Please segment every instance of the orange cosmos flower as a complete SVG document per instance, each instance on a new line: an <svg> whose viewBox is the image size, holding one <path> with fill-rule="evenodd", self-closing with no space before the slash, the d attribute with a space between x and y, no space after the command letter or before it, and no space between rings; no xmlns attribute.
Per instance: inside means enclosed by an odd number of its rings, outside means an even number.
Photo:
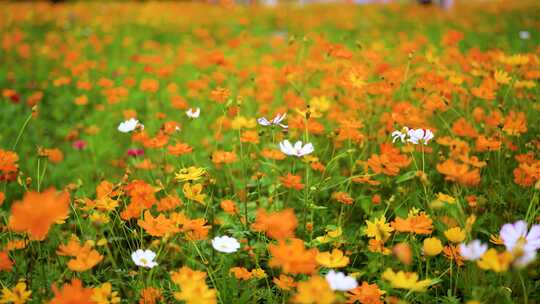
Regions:
<svg viewBox="0 0 540 304"><path fill-rule="evenodd" d="M252 278L252 275L250 271L243 267L232 267L229 271L234 275L236 279L241 280L248 280Z"/></svg>
<svg viewBox="0 0 540 304"><path fill-rule="evenodd" d="M253 130L247 130L243 132L240 138L240 142L257 144L259 143L259 137L257 131Z"/></svg>
<svg viewBox="0 0 540 304"><path fill-rule="evenodd" d="M304 188L304 186L301 182L301 176L295 175L291 175L293 174L289 173L285 176L283 176L279 178L281 182L281 183L285 188L292 189L300 190Z"/></svg>
<svg viewBox="0 0 540 304"><path fill-rule="evenodd" d="M217 102L218 103L224 103L230 96L230 92L228 89L219 87L213 90L212 90L211 94L210 99Z"/></svg>
<svg viewBox="0 0 540 304"><path fill-rule="evenodd" d="M354 289L349 291L346 295L347 297L347 304L352 304L358 302L364 304L383 304L381 298L386 292L380 290L377 284L370 284L364 280L361 285Z"/></svg>
<svg viewBox="0 0 540 304"><path fill-rule="evenodd" d="M344 255L342 251L338 249L333 249L332 252L319 252L316 257L316 260L319 265L330 268L339 268L347 266L349 263L349 259L348 257Z"/></svg>
<svg viewBox="0 0 540 304"><path fill-rule="evenodd" d="M424 212L419 213L421 214L415 215L410 215L407 219L403 219L398 217L391 223L393 228L398 232L405 232L419 234L431 234L432 230L433 230L432 221Z"/></svg>
<svg viewBox="0 0 540 304"><path fill-rule="evenodd" d="M303 240L293 238L288 241L282 240L284 239L279 240L277 245L271 243L268 247L269 251L272 256L269 262L270 267L281 267L284 273L291 274L313 274L317 269L317 263L316 261L317 249L305 249Z"/></svg>
<svg viewBox="0 0 540 304"><path fill-rule="evenodd" d="M12 207L12 213L9 219L8 227L12 230L18 232L23 232L28 234L31 240L44 240L51 226L55 223L67 217L69 212L69 208L70 196L68 192L57 193L53 187L41 193L30 191L25 194L22 201L15 202Z"/></svg>
<svg viewBox="0 0 540 304"><path fill-rule="evenodd" d="M11 271L12 269L13 263L10 259L8 253L8 251L0 251L0 271Z"/></svg>
<svg viewBox="0 0 540 304"><path fill-rule="evenodd" d="M527 132L527 122L526 118L525 113L521 112L517 112L511 111L506 119L504 120L503 131L509 135L519 135Z"/></svg>
<svg viewBox="0 0 540 304"><path fill-rule="evenodd" d="M157 80L153 79L142 79L140 85L140 90L144 92L156 93L158 91L159 87L159 83Z"/></svg>
<svg viewBox="0 0 540 304"><path fill-rule="evenodd" d="M341 203L347 205L351 205L354 201L353 199L348 193L344 192L335 192L332 194L332 198Z"/></svg>
<svg viewBox="0 0 540 304"><path fill-rule="evenodd" d="M179 198L172 196L169 195L161 199L160 200L157 204L157 210L160 211L166 211L175 209L177 207L182 206L182 202Z"/></svg>
<svg viewBox="0 0 540 304"><path fill-rule="evenodd" d="M255 231L264 232L270 237L274 239L282 239L287 238L294 237L294 232L297 226L297 220L295 215L293 209L287 209L277 212L271 213L267 213L265 209L261 208L257 210L256 221L250 227Z"/></svg>
<svg viewBox="0 0 540 304"><path fill-rule="evenodd" d="M266 148L261 151L261 156L264 158L275 160L282 160L286 158L286 155L282 152L280 150L274 149L268 149Z"/></svg>
<svg viewBox="0 0 540 304"><path fill-rule="evenodd" d="M19 159L17 154L14 152L0 149L0 172L6 174L10 173L17 172L18 168L18 166L16 163Z"/></svg>
<svg viewBox="0 0 540 304"><path fill-rule="evenodd" d="M281 274L279 277L280 278L273 278L274 285L275 283L277 287L283 290L288 291L296 287L298 285L297 284L292 277Z"/></svg>
<svg viewBox="0 0 540 304"><path fill-rule="evenodd" d="M178 229L172 220L167 218L162 214L155 218L151 214L147 209L144 213L144 220L139 219L137 222L139 226L143 228L147 233L153 236L160 237L164 236L164 235L173 233L178 232Z"/></svg>
<svg viewBox="0 0 540 304"><path fill-rule="evenodd" d="M5 194L2 192L0 192L0 206L2 205L5 199Z"/></svg>
<svg viewBox="0 0 540 304"><path fill-rule="evenodd" d="M102 261L103 257L100 253L92 248L93 246L91 241L87 241L82 247L77 236L72 236L71 240L65 245L61 244L57 250L57 254L61 256L68 256L75 257L68 262L68 268L74 271L81 272L88 270L92 268L100 262Z"/></svg>
<svg viewBox="0 0 540 304"><path fill-rule="evenodd" d="M55 284L51 287L54 294L54 298L50 302L50 304L69 304L73 303L82 304L95 304L95 302L91 300L94 291L90 288L84 288L80 280L78 279L73 279L70 284L65 283L60 291Z"/></svg>
<svg viewBox="0 0 540 304"><path fill-rule="evenodd" d="M222 151L218 150L220 151L214 151L212 154L211 158L213 163L217 165L222 164L232 163L237 161L237 156L234 152Z"/></svg>
<svg viewBox="0 0 540 304"><path fill-rule="evenodd" d="M179 156L185 154L191 153L193 149L193 148L188 145L189 144L181 143L176 143L175 145L169 146L167 148L168 152L170 155Z"/></svg>
<svg viewBox="0 0 540 304"><path fill-rule="evenodd" d="M336 297L334 293L325 279L317 275L312 277L307 281L298 283L297 288L298 291L292 299L293 303L306 304L331 304L335 302Z"/></svg>
<svg viewBox="0 0 540 304"><path fill-rule="evenodd" d="M441 163L436 166L437 171L444 175L445 175L445 180L454 181L462 185L467 186L474 186L480 183L480 176L479 169L475 169L469 170L469 165L456 162L452 159L449 159Z"/></svg>
<svg viewBox="0 0 540 304"><path fill-rule="evenodd" d="M233 200L224 200L222 202L221 200L220 207L227 213L233 215L237 213L237 207Z"/></svg>

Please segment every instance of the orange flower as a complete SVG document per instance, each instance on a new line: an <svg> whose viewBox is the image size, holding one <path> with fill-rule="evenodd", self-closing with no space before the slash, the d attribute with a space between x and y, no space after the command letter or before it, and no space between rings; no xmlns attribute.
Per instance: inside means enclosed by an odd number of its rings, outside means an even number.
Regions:
<svg viewBox="0 0 540 304"><path fill-rule="evenodd" d="M346 295L347 297L347 304L351 304L357 301L362 304L383 304L381 297L386 293L380 290L377 284L370 284L364 280L361 285L354 289L349 291Z"/></svg>
<svg viewBox="0 0 540 304"><path fill-rule="evenodd" d="M144 220L139 219L137 222L139 226L143 228L146 232L152 236L161 237L167 234L170 234L178 232L178 229L172 220L167 218L162 214L155 218L151 214L147 209L144 213Z"/></svg>
<svg viewBox="0 0 540 304"><path fill-rule="evenodd" d="M62 151L61 150L57 148L52 148L54 149L40 149L39 154L48 158L51 163L57 164L64 160L64 155Z"/></svg>
<svg viewBox="0 0 540 304"><path fill-rule="evenodd" d="M230 270L231 274L232 272L236 278L236 279L241 280L248 280L252 278L252 275L250 271L243 267L232 267Z"/></svg>
<svg viewBox="0 0 540 304"><path fill-rule="evenodd" d="M9 228L14 231L19 232L26 232L31 240L44 240L47 235L50 228L54 223L63 219L68 216L69 208L70 196L68 192L57 193L53 187L41 193L30 191L25 194L22 201L15 202L12 207L12 213L9 219Z"/></svg>
<svg viewBox="0 0 540 304"><path fill-rule="evenodd" d="M354 201L352 198L348 193L344 192L335 192L332 194L332 198L343 204L347 205L351 205Z"/></svg>
<svg viewBox="0 0 540 304"><path fill-rule="evenodd" d="M407 243L397 243L392 249L392 251L395 257L402 263L406 265L410 265L412 263L413 255L412 251L410 247Z"/></svg>
<svg viewBox="0 0 540 304"><path fill-rule="evenodd" d="M317 268L316 256L317 254L317 249L305 249L303 240L294 238L287 241L283 240L279 240L277 245L271 243L268 247L269 251L272 256L269 262L270 267L281 267L284 273L291 274L311 274L315 272Z"/></svg>
<svg viewBox="0 0 540 304"><path fill-rule="evenodd" d="M13 263L10 259L8 253L8 251L0 251L0 271L11 271L12 269Z"/></svg>
<svg viewBox="0 0 540 304"><path fill-rule="evenodd" d="M0 149L0 172L4 173L5 174L15 172L18 170L18 166L16 163L19 159L17 154L14 152Z"/></svg>
<svg viewBox="0 0 540 304"><path fill-rule="evenodd" d="M449 159L441 163L436 166L437 171L444 175L445 175L445 180L454 181L462 185L467 186L474 186L480 183L480 176L479 169L474 169L470 170L469 166L466 164L461 164L457 162L452 159Z"/></svg>
<svg viewBox="0 0 540 304"><path fill-rule="evenodd" d="M454 261L455 264L459 266L463 266L464 264L463 259L460 254L458 246L448 245L449 246L445 246L443 250L444 255L450 260Z"/></svg>
<svg viewBox="0 0 540 304"><path fill-rule="evenodd" d="M181 228L181 232L185 233L186 237L190 240L201 240L206 239L209 231L211 227L207 225L205 219L200 218L200 219L189 220L189 219L184 222Z"/></svg>
<svg viewBox="0 0 540 304"><path fill-rule="evenodd" d="M280 278L273 278L274 285L275 283L277 287L283 290L288 291L296 287L298 285L297 284L292 277L290 277L282 274L278 277Z"/></svg>
<svg viewBox="0 0 540 304"><path fill-rule="evenodd" d="M521 112L517 112L511 111L508 116L504 121L503 131L509 135L518 135L522 133L526 133L527 131L527 122L526 118L525 113Z"/></svg>
<svg viewBox="0 0 540 304"><path fill-rule="evenodd" d="M160 289L152 287L148 287L143 289L140 291L140 297L139 304L155 304L162 301L163 299L162 293Z"/></svg>
<svg viewBox="0 0 540 304"><path fill-rule="evenodd" d="M176 145L170 146L167 147L168 153L175 156L179 156L185 154L191 153L193 149L193 148L188 145L189 144L181 143L177 143Z"/></svg>
<svg viewBox="0 0 540 304"><path fill-rule="evenodd" d="M213 163L217 165L222 164L232 163L237 161L237 157L235 153L234 152L222 151L214 151L211 158Z"/></svg>
<svg viewBox="0 0 540 304"><path fill-rule="evenodd" d="M421 214L415 215L410 215L407 219L403 219L398 216L392 223L392 227L398 232L406 232L418 234L431 234L433 228L432 224L432 220L423 212L419 213Z"/></svg>
<svg viewBox="0 0 540 304"><path fill-rule="evenodd" d="M387 175L392 176L396 176L399 172L401 168L405 168L410 164L411 160L407 156L400 154L398 149L386 144L381 144L381 155L374 154L368 159L367 163L374 173L379 174L381 173Z"/></svg>
<svg viewBox="0 0 540 304"><path fill-rule="evenodd" d="M291 189L300 190L304 188L304 186L301 182L301 176L295 175L291 175L293 174L289 173L285 176L283 176L279 178L281 182L282 185L286 188Z"/></svg>
<svg viewBox="0 0 540 304"><path fill-rule="evenodd" d="M5 194L2 192L0 192L0 206L2 205L5 199Z"/></svg>
<svg viewBox="0 0 540 304"><path fill-rule="evenodd" d="M102 261L103 257L100 253L92 248L93 247L92 242L88 241L82 246L81 245L78 238L73 235L69 242L65 245L61 244L57 250L57 254L61 256L68 256L75 257L68 262L68 268L74 271L81 272L88 270L92 268L100 262Z"/></svg>
<svg viewBox="0 0 540 304"><path fill-rule="evenodd" d="M482 135L477 138L475 143L476 145L476 151L480 152L491 151L496 151L500 150L502 143L501 141L495 138L487 138L486 136Z"/></svg>
<svg viewBox="0 0 540 304"><path fill-rule="evenodd" d="M304 304L331 304L335 302L336 297L334 293L325 279L317 275L312 277L307 281L298 283L297 290L299 291L295 295L292 300L293 303Z"/></svg>
<svg viewBox="0 0 540 304"><path fill-rule="evenodd" d="M177 207L182 206L182 202L179 198L172 196L169 195L161 199L157 204L157 210L160 211L166 211L175 209Z"/></svg>
<svg viewBox="0 0 540 304"><path fill-rule="evenodd" d="M153 79L142 79L140 85L140 90L144 92L156 93L159 88L159 83L157 80Z"/></svg>
<svg viewBox="0 0 540 304"><path fill-rule="evenodd" d="M286 155L279 150L273 149L266 149L266 148L261 151L261 156L264 158L275 160L282 160L286 158Z"/></svg>
<svg viewBox="0 0 540 304"><path fill-rule="evenodd" d="M287 238L294 237L294 232L297 226L297 220L295 215L293 209L287 209L277 212L271 213L267 213L265 209L261 208L257 210L256 221L250 227L255 231L264 232L270 237L274 239L282 239Z"/></svg>
<svg viewBox="0 0 540 304"><path fill-rule="evenodd" d="M80 280L78 279L73 279L70 284L65 283L60 291L55 284L51 287L54 294L54 298L50 302L50 304L69 304L73 303L82 304L96 304L91 299L93 292L92 288L84 288Z"/></svg>
<svg viewBox="0 0 540 304"><path fill-rule="evenodd" d="M259 142L259 137L257 131L253 130L249 130L242 132L240 139L241 142L248 143L258 144Z"/></svg>
<svg viewBox="0 0 540 304"><path fill-rule="evenodd" d="M333 249L332 252L319 252L316 257L316 260L319 265L330 268L339 268L347 266L349 263L349 259L348 257L344 255L342 251L338 249Z"/></svg>
<svg viewBox="0 0 540 304"><path fill-rule="evenodd" d="M219 87L211 91L211 95L210 99L219 103L224 103L230 96L230 92L228 89Z"/></svg>
<svg viewBox="0 0 540 304"><path fill-rule="evenodd" d="M233 215L237 213L237 207L233 200L222 200L220 204L221 208L227 213Z"/></svg>

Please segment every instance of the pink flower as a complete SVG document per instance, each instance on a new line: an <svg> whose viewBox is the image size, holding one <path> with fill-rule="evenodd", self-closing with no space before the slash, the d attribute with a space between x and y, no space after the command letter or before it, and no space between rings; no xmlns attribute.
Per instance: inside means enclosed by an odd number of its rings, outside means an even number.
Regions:
<svg viewBox="0 0 540 304"><path fill-rule="evenodd" d="M86 148L87 144L84 140L77 140L72 143L72 147L77 150L82 150Z"/></svg>
<svg viewBox="0 0 540 304"><path fill-rule="evenodd" d="M128 156L135 157L139 156L144 155L144 150L142 149L128 149L127 154Z"/></svg>

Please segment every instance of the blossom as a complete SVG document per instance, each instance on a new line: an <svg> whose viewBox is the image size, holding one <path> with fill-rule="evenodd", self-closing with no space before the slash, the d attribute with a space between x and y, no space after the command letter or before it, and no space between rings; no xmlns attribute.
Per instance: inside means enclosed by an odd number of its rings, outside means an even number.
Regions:
<svg viewBox="0 0 540 304"><path fill-rule="evenodd" d="M303 145L302 141L298 141L293 145L287 140L285 140L279 143L280 149L283 153L290 156L294 156L301 157L310 154L314 151L314 146L310 143Z"/></svg>
<svg viewBox="0 0 540 304"><path fill-rule="evenodd" d="M2 290L2 293L0 297L0 303L4 303L23 304L27 302L30 298L33 291L25 289L28 287L24 281L19 281L11 290L5 286Z"/></svg>
<svg viewBox="0 0 540 304"><path fill-rule="evenodd" d="M525 40L526 40L530 39L530 35L529 31L523 30L519 32L519 35L520 39Z"/></svg>
<svg viewBox="0 0 540 304"><path fill-rule="evenodd" d="M427 129L411 129L406 132L409 137L407 141L412 143L414 144L418 144L419 142L423 142L423 144L428 144L428 143L434 136L433 132L431 130Z"/></svg>
<svg viewBox="0 0 540 304"><path fill-rule="evenodd" d="M72 143L72 147L76 150L81 150L85 149L87 145L86 141L82 140L77 140Z"/></svg>
<svg viewBox="0 0 540 304"><path fill-rule="evenodd" d="M86 288L82 286L82 282L78 279L73 279L70 284L65 283L60 291L55 284L52 288L55 296L49 303L52 304L79 303L77 304L96 304L91 298L94 291L90 288Z"/></svg>
<svg viewBox="0 0 540 304"><path fill-rule="evenodd" d="M294 233L297 226L298 222L293 209L285 209L281 211L269 213L264 209L261 208L257 210L255 222L251 225L251 229L255 231L264 232L271 238L276 239L283 239L287 238L294 237Z"/></svg>
<svg viewBox="0 0 540 304"><path fill-rule="evenodd" d="M358 285L356 279L351 276L348 276L341 272L335 272L334 270L330 270L326 276L325 277L326 280L330 286L332 290L344 291L348 291L353 289L357 287Z"/></svg>
<svg viewBox="0 0 540 304"><path fill-rule="evenodd" d="M424 239L423 244L423 251L425 255L430 256L435 256L439 254L440 254L443 249L442 243L439 239L435 237L430 237L432 238L428 238Z"/></svg>
<svg viewBox="0 0 540 304"><path fill-rule="evenodd" d="M186 115L190 118L194 118L194 119L199 117L201 112L200 108L191 108L186 111Z"/></svg>
<svg viewBox="0 0 540 304"><path fill-rule="evenodd" d="M133 252L131 256L133 261L136 265L141 267L152 268L158 265L154 260L157 254L150 250L145 250L139 249L134 252Z"/></svg>
<svg viewBox="0 0 540 304"><path fill-rule="evenodd" d="M138 120L134 118L129 119L119 124L118 129L120 132L124 133L128 133L133 131L137 129L138 125L139 126L142 128L144 128L145 127L141 124L140 124Z"/></svg>
<svg viewBox="0 0 540 304"><path fill-rule="evenodd" d="M482 257L487 250L488 248L487 244L482 244L480 240L474 240L467 244L463 243L459 245L459 252L463 259L473 261L477 260Z"/></svg>
<svg viewBox="0 0 540 304"><path fill-rule="evenodd" d="M205 169L201 167L190 166L192 167L182 169L177 173L175 175L175 179L179 181L195 181L199 179L206 173L206 169Z"/></svg>
<svg viewBox="0 0 540 304"><path fill-rule="evenodd" d="M327 281L319 276L313 276L307 281L298 283L297 287L298 293L293 297L292 301L293 303L306 304L330 304L335 302L335 295L329 285Z"/></svg>
<svg viewBox="0 0 540 304"><path fill-rule="evenodd" d="M346 303L349 304L356 303L358 302L364 304L382 304L384 303L380 300L381 296L385 294L385 291L380 290L377 284L370 284L364 280L361 286L349 291L346 295L348 299Z"/></svg>
<svg viewBox="0 0 540 304"><path fill-rule="evenodd" d="M120 303L121 300L119 296L117 291L113 291L112 288L112 284L108 282L107 282L93 289L93 293L91 299L98 304L109 304Z"/></svg>
<svg viewBox="0 0 540 304"><path fill-rule="evenodd" d="M287 114L285 113L281 114L277 114L271 121L269 121L264 117L258 118L257 121L260 124L258 125L266 126L270 126L274 125L276 126L278 125L282 127L283 128L288 128L288 126L281 123L286 117Z"/></svg>
<svg viewBox="0 0 540 304"><path fill-rule="evenodd" d="M394 143L396 140L400 139L400 140L403 144L405 141L405 139L408 134L409 128L407 127L403 127L403 130L397 130L391 133L391 137L393 138L392 142Z"/></svg>
<svg viewBox="0 0 540 304"><path fill-rule="evenodd" d="M395 229L389 225L391 224L386 223L386 219L383 214L381 217L372 221L366 220L367 227L365 230L366 235L371 238L378 240L386 241L394 230Z"/></svg>
<svg viewBox="0 0 540 304"><path fill-rule="evenodd" d="M389 268L382 274L382 279L390 282L392 287L400 289L406 289L412 291L420 292L424 292L431 283L431 280L428 279L419 281L417 273L405 272L402 271L396 272Z"/></svg>
<svg viewBox="0 0 540 304"><path fill-rule="evenodd" d="M216 237L211 241L214 249L220 252L227 253L231 253L235 252L240 248L240 244L239 243L235 238L227 236L222 236L220 237Z"/></svg>
<svg viewBox="0 0 540 304"><path fill-rule="evenodd" d="M533 225L529 231L527 228L527 223L521 220L512 224L510 223L503 225L500 232L500 237L503 241L507 251L512 253L515 258L514 264L517 266L524 266L536 258L536 252L540 247L540 225Z"/></svg>
<svg viewBox="0 0 540 304"><path fill-rule="evenodd" d="M135 157L144 155L144 149L128 149L127 151L127 155L131 157Z"/></svg>
<svg viewBox="0 0 540 304"><path fill-rule="evenodd" d="M509 269L510 264L513 260L513 256L510 252L506 251L499 253L496 249L490 248L492 249L487 250L477 262L478 267L485 270L492 270L496 272L503 272Z"/></svg>
<svg viewBox="0 0 540 304"><path fill-rule="evenodd" d="M317 254L316 259L317 263L323 266L330 268L338 268L347 266L349 263L349 259L346 255L345 257L342 251L338 249L333 249L332 252L321 252Z"/></svg>
<svg viewBox="0 0 540 304"><path fill-rule="evenodd" d="M444 232L445 237L451 242L455 243L459 243L463 241L464 240L466 236L465 231L464 231L459 227L455 227L449 229Z"/></svg>

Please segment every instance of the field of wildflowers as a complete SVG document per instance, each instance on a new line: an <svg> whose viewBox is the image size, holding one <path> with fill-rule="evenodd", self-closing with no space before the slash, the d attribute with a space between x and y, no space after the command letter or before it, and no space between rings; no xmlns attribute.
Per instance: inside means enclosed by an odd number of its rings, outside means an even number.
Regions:
<svg viewBox="0 0 540 304"><path fill-rule="evenodd" d="M177 3L53 4L44 3L0 4L0 303L329 303L540 303L540 202L540 91L540 2L525 0L461 3L447 13L434 7L407 5L370 6L338 5L287 6L274 8Z"/></svg>

